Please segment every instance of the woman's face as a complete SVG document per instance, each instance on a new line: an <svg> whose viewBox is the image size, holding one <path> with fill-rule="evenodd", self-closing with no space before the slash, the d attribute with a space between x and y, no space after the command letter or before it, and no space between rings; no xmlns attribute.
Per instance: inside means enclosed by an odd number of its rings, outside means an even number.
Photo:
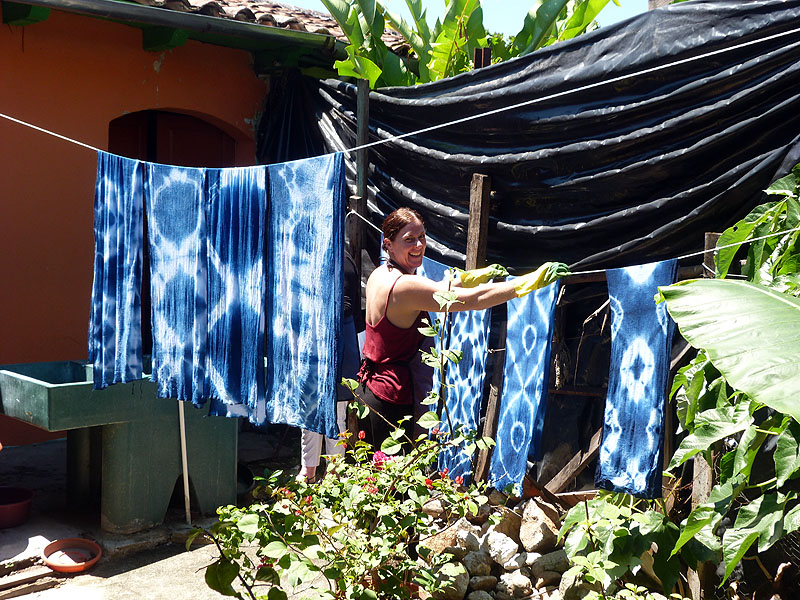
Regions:
<svg viewBox="0 0 800 600"><path fill-rule="evenodd" d="M386 240L386 250L391 260L408 273L413 273L417 268L421 266L426 247L425 228L421 222L414 220L399 231L395 236L393 240Z"/></svg>

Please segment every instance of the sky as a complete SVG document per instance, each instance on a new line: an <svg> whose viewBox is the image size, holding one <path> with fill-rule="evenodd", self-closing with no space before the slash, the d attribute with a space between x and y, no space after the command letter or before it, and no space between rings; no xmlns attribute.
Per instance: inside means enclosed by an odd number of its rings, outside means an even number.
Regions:
<svg viewBox="0 0 800 600"><path fill-rule="evenodd" d="M515 35L521 27L525 16L533 4L533 0L480 0L484 13L484 25L490 32L498 32L508 35ZM618 0L621 6L617 6L610 0L606 7L602 10L597 19L600 26L613 24L618 21L623 20L647 10L647 0ZM431 26L444 12L445 0L421 0L428 12L428 22ZM322 12L327 12L324 6L320 0L285 0L285 3ZM411 20L404 0L385 0L385 4L392 12L398 12L408 20Z"/></svg>

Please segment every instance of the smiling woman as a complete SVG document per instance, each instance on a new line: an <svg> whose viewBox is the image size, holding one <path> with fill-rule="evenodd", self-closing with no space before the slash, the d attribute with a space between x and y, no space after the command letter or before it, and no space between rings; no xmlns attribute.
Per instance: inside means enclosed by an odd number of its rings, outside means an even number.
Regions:
<svg viewBox="0 0 800 600"><path fill-rule="evenodd" d="M552 282L566 272L566 266L549 262L535 272L509 281L487 283L498 271L489 269L463 273L458 277L436 282L414 273L422 263L426 247L425 226L421 215L410 208L399 208L387 216L383 223L383 249L388 257L386 263L373 271L366 286L366 336L363 351L364 358L358 378L361 385L357 393L371 410L361 425L370 443L378 447L395 423L405 415L413 415L430 387L431 369L422 364L419 349L424 337L419 330L425 313L441 311L439 304L433 297L436 292L450 290L456 294L457 301L449 310L460 311L485 309L506 302Z"/></svg>

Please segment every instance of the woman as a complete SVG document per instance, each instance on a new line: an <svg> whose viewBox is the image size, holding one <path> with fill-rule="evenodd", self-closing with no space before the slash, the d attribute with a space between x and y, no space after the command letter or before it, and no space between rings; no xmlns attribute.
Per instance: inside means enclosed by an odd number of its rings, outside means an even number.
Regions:
<svg viewBox="0 0 800 600"><path fill-rule="evenodd" d="M548 285L568 272L566 265L548 262L533 273L504 282L486 283L494 274L494 269L483 269L464 273L452 281L436 282L414 273L421 266L426 247L424 222L417 212L408 208L400 208L388 215L383 223L383 248L389 260L370 275L366 289L366 336L363 352L365 358L359 372L360 387L357 393L372 410L360 425L372 444L379 445L401 417L414 414L414 407L423 399L420 393L414 393L414 373L423 336L418 330L427 312L437 312L441 310L433 296L435 292L450 289L455 292L460 302L452 305L450 311L465 311L489 308Z"/></svg>

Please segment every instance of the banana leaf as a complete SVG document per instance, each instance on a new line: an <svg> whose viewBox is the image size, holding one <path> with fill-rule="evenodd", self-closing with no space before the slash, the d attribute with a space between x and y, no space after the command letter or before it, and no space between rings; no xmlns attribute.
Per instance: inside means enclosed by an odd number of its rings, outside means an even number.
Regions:
<svg viewBox="0 0 800 600"><path fill-rule="evenodd" d="M668 310L684 337L693 347L705 349L708 357L730 385L759 402L800 421L800 401L797 395L800 382L800 300L766 287L748 282L719 279L685 281L659 289L660 297L666 300Z"/></svg>

